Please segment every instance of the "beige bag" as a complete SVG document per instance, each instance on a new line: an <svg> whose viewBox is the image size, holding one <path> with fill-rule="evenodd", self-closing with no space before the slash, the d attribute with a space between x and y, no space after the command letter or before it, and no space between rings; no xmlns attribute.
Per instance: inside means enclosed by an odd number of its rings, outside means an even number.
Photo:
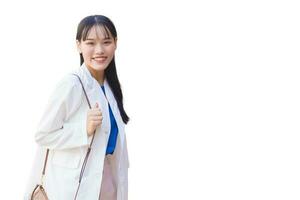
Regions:
<svg viewBox="0 0 300 200"><path fill-rule="evenodd" d="M47 194L46 193L42 185L37 185L34 190L31 197L31 200L48 200Z"/></svg>
<svg viewBox="0 0 300 200"><path fill-rule="evenodd" d="M44 163L43 172L42 170L41 184L37 184L33 191L31 195L31 199L29 200L49 200L49 199L43 186L43 181L45 174L46 166L48 158L49 150L48 148L46 154L46 155ZM92 139L86 154L81 170L79 179L79 183L77 189L74 199L75 200L76 200L80 186L81 181L83 173L84 173L85 167L90 153L92 144L94 139L95 133L94 133L92 137ZM73 75L77 76L81 84L85 95L90 109L91 109L91 107L90 102L88 98L85 90L81 80L79 76L75 74L73 74ZM101 184L102 186L102 183Z"/></svg>
<svg viewBox="0 0 300 200"><path fill-rule="evenodd" d="M49 200L45 190L43 186L43 181L45 174L46 166L48 158L49 150L50 149L47 149L46 156L45 160L44 165L42 176L41 184L37 184L33 190L33 192L32 192L30 200Z"/></svg>

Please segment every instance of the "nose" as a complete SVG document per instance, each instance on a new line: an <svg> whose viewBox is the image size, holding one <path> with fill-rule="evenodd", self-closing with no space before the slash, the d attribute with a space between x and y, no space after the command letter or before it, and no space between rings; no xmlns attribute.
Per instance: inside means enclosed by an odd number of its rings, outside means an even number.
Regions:
<svg viewBox="0 0 300 200"><path fill-rule="evenodd" d="M104 49L102 45L101 44L97 44L95 48L95 53L100 54L104 53Z"/></svg>

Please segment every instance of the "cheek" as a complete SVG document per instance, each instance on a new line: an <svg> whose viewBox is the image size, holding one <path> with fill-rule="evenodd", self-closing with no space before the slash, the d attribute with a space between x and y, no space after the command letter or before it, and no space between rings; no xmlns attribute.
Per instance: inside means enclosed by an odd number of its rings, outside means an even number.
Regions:
<svg viewBox="0 0 300 200"><path fill-rule="evenodd" d="M115 52L115 47L112 47L108 49L108 53L111 55L113 55Z"/></svg>
<svg viewBox="0 0 300 200"><path fill-rule="evenodd" d="M82 51L83 57L88 58L90 58L93 54L93 50L91 49L85 49Z"/></svg>

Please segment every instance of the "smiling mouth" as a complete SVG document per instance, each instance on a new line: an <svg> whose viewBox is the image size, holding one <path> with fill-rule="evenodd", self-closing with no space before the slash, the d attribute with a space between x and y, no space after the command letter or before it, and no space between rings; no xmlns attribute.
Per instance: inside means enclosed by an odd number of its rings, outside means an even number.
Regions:
<svg viewBox="0 0 300 200"><path fill-rule="evenodd" d="M96 58L91 58L94 60L98 62L103 62L108 58L106 57L94 57Z"/></svg>
<svg viewBox="0 0 300 200"><path fill-rule="evenodd" d="M98 57L96 58L92 58L97 61L102 61L106 60L106 57Z"/></svg>

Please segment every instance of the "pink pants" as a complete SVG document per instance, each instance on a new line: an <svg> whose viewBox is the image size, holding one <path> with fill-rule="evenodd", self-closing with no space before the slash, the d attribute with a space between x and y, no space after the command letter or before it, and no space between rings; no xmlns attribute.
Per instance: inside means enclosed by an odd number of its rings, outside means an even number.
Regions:
<svg viewBox="0 0 300 200"><path fill-rule="evenodd" d="M104 170L102 180L101 192L100 193L99 200L117 200L117 186L115 180L116 180L114 175L113 173L112 164L114 153L113 155L109 154L105 156L104 163Z"/></svg>

